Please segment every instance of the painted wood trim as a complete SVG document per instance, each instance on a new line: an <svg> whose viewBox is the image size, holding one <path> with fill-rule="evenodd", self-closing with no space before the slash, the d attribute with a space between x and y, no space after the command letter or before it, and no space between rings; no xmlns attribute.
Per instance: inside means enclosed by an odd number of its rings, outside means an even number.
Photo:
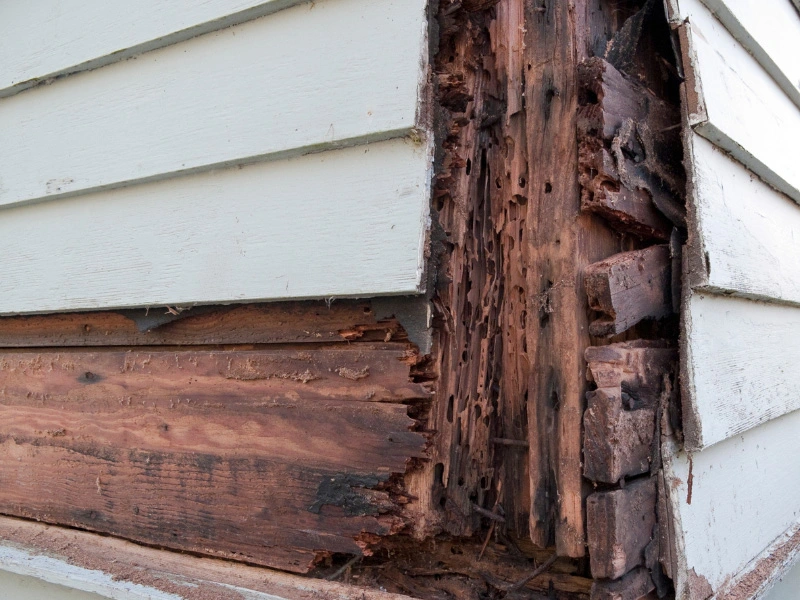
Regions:
<svg viewBox="0 0 800 600"><path fill-rule="evenodd" d="M688 15L691 48L686 49L690 64L683 66L692 72L691 79L697 81L694 92L699 96L690 108L689 123L699 133L730 154L770 184L800 203L800 172L796 165L796 141L800 136L800 110L755 59L698 0L681 0L681 14Z"/></svg>
<svg viewBox="0 0 800 600"><path fill-rule="evenodd" d="M694 240L700 245L698 252L704 264L697 265L692 277L695 289L783 303L800 303L800 207L789 198L772 188L701 136L690 133L688 138L693 173L692 190Z"/></svg>
<svg viewBox="0 0 800 600"><path fill-rule="evenodd" d="M0 284L0 314L27 313L175 305L208 304L300 298L366 297L391 294L413 294L422 291L425 238L428 217L431 160L428 147L401 139L386 142L205 173L63 200L5 209L0 220L0 253L4 258L4 272Z"/></svg>
<svg viewBox="0 0 800 600"><path fill-rule="evenodd" d="M160 2L156 0L146 0L133 3L122 0L45 0L36 2L4 3L0 9L0 55L6 58L0 65L0 98L12 95L47 80L125 60L138 54L184 41L190 38L264 16L306 1L302 0L206 0L202 2ZM121 14L125 15L125 20L118 19Z"/></svg>
<svg viewBox="0 0 800 600"><path fill-rule="evenodd" d="M425 0L321 0L198 37L96 70L56 80L53 84L0 100L0 205L6 206L80 194L218 168L409 135L421 136L416 132L427 53Z"/></svg>
<svg viewBox="0 0 800 600"><path fill-rule="evenodd" d="M4 517L0 517L0 569L17 574L31 576L56 584L121 600L204 600L212 596L245 600L311 600L323 597L333 600L411 600L405 596L289 574L264 568L251 567L214 559L200 558L141 546L113 538Z"/></svg>
<svg viewBox="0 0 800 600"><path fill-rule="evenodd" d="M702 0L703 3L726 28L761 65L792 100L800 107L800 62L797 58L800 54L800 15L788 0L774 0L770 2L758 3L751 0Z"/></svg>
<svg viewBox="0 0 800 600"><path fill-rule="evenodd" d="M686 363L689 397L684 399L684 423L686 447L691 450L701 449L730 438L770 420L800 409L800 371L797 367L797 359L800 354L800 308L764 303L743 299L694 293L685 308Z"/></svg>
<svg viewBox="0 0 800 600"><path fill-rule="evenodd" d="M748 578L753 592L767 588L795 559L800 548L800 511L796 500L800 491L800 455L798 451L797 432L800 427L800 411L796 411L699 452L687 453L670 444L665 444L662 451L675 528L675 555L678 559L676 585L678 600L694 600L708 597L713 591L716 599L751 598L749 594L725 595ZM770 555L779 558L774 562L764 562Z"/></svg>

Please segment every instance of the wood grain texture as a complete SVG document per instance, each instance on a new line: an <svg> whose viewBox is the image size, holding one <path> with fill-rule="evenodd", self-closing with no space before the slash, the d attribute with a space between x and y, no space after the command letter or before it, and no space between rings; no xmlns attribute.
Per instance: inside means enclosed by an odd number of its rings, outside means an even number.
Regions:
<svg viewBox="0 0 800 600"><path fill-rule="evenodd" d="M694 240L698 247L695 254L706 264L693 265L692 284L695 289L787 303L800 304L800 211L795 202L767 185L702 137L693 134L690 138L693 174Z"/></svg>
<svg viewBox="0 0 800 600"><path fill-rule="evenodd" d="M621 489L594 493L587 498L587 535L592 576L596 579L618 579L638 566L643 566L645 549L653 538L656 524L656 484L654 478L643 478L626 485Z"/></svg>
<svg viewBox="0 0 800 600"><path fill-rule="evenodd" d="M800 54L800 14L788 1L778 1L766 3L762 5L745 0L702 0L703 3L726 28L775 80L793 101L800 107L800 65L796 59Z"/></svg>
<svg viewBox="0 0 800 600"><path fill-rule="evenodd" d="M140 331L133 317L140 315L172 315L166 307L154 308L148 311L124 312L63 313L38 316L14 316L0 318L0 348L133 346L247 344L320 343L360 339L374 331L379 332L382 340L389 333L397 333L397 321L378 322L370 301L338 301L330 304L319 302L288 302L254 305L203 307L185 310L180 313L180 318L149 330Z"/></svg>
<svg viewBox="0 0 800 600"><path fill-rule="evenodd" d="M684 398L684 428L687 449L697 450L735 436L762 423L800 409L800 373L796 365L800 350L800 311L797 307L768 304L741 299L694 293L686 306L687 369L685 373L690 396Z"/></svg>
<svg viewBox="0 0 800 600"><path fill-rule="evenodd" d="M0 512L106 533L150 544L243 560L293 571L306 572L322 554L333 552L360 554L373 537L393 532L403 520L386 513L397 510L394 492L380 489L393 474L405 473L409 459L422 456L425 437L410 430L414 423L407 415L407 404L423 401L429 396L421 386L410 382L406 344L280 347L253 351L189 351L3 352L0 356L0 411L4 425L0 437Z"/></svg>
<svg viewBox="0 0 800 600"><path fill-rule="evenodd" d="M196 36L266 15L299 3L304 0L204 0L200 2L159 2L155 0L140 1L133 4L120 0L103 1L59 0L46 0L41 2L7 4L0 9L0 55L7 57L0 66L0 97L12 95L46 79L95 68L127 59L137 54L183 41ZM119 19L121 14L125 15L124 22Z"/></svg>
<svg viewBox="0 0 800 600"><path fill-rule="evenodd" d="M52 312L106 308L227 303L257 300L418 293L421 286L429 187L427 150L406 139L211 172L57 201L5 209L0 220L0 249L5 267L0 289L0 314Z"/></svg>
<svg viewBox="0 0 800 600"><path fill-rule="evenodd" d="M696 131L730 154L770 184L800 203L800 172L796 167L796 141L800 135L800 110L751 54L713 16L710 11L697 0L680 0L681 14L689 17L688 55L690 63L684 66L691 71L698 99L688 121Z"/></svg>
<svg viewBox="0 0 800 600"><path fill-rule="evenodd" d="M687 454L674 445L663 447L667 482L676 530L676 588L678 600L691 600L721 591L729 581L751 574L757 583L767 582L781 573L760 563L771 555L781 557L775 551L781 547L795 551L800 545L800 515L797 507L800 479L800 454L797 442L797 432L800 425L800 411L795 411L701 451ZM750 598L750 593L721 597Z"/></svg>
<svg viewBox="0 0 800 600"><path fill-rule="evenodd" d="M644 249L620 253L586 267L584 274L589 306L603 315L590 324L590 333L599 337L616 335L629 329L644 319L660 319L672 314L671 273L671 260L668 245L656 245Z"/></svg>
<svg viewBox="0 0 800 600"><path fill-rule="evenodd" d="M3 140L3 159L0 163L0 205L11 205L84 193L194 172L311 152L327 148L410 135L417 125L427 48L427 25L424 0L323 0L300 5L262 18L208 34L93 71L67 77L0 101L0 136Z"/></svg>
<svg viewBox="0 0 800 600"><path fill-rule="evenodd" d="M121 600L308 600L410 600L407 596L306 577L209 558L204 558L146 547L115 538L0 516L0 568L15 573L37 577L46 581Z"/></svg>

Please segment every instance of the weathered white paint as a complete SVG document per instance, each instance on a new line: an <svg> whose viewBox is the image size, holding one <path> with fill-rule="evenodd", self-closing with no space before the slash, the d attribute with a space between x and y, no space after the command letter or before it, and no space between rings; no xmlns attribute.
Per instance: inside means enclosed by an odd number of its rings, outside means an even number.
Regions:
<svg viewBox="0 0 800 600"><path fill-rule="evenodd" d="M687 449L697 449L707 447L789 412L800 409L800 309L790 306L763 303L739 298L694 293L685 307L686 371L690 396L684 404L684 421Z"/></svg>
<svg viewBox="0 0 800 600"><path fill-rule="evenodd" d="M424 242L429 198L430 168L429 148L406 139L396 140L204 173L49 202L0 210L0 254L3 258L3 275L0 279L0 313L45 312L83 309L321 297L350 297L416 293L421 290Z"/></svg>
<svg viewBox="0 0 800 600"><path fill-rule="evenodd" d="M122 60L143 52L173 44L199 35L257 18L308 0L218 0L182 1L138 0L134 2L123 0L38 0L34 2L0 2L0 91L0 97L16 93L42 80L78 71L91 69Z"/></svg>
<svg viewBox="0 0 800 600"><path fill-rule="evenodd" d="M693 69L695 79L699 80L700 112L689 116L689 121L696 131L728 152L773 186L800 202L800 171L797 167L796 139L800 139L800 110L759 63L725 28L699 0L680 0L681 15L689 18L692 46L687 54L693 64L683 66ZM800 37L800 25L795 33Z"/></svg>
<svg viewBox="0 0 800 600"><path fill-rule="evenodd" d="M715 591L720 591L732 579L745 577L763 559L773 555L776 547L785 547L787 540L800 529L800 443L797 438L800 427L800 411L796 411L706 449L690 455L667 445L664 449L665 468L676 533L677 578L676 583L678 600L698 600L688 591L693 574L706 579ZM758 575L768 584L769 580L782 574L779 563L776 569ZM788 564L797 557L797 548L789 552Z"/></svg>
<svg viewBox="0 0 800 600"><path fill-rule="evenodd" d="M427 23L424 0L318 0L94 70L74 75L0 100L0 205L12 205L170 177L180 174L306 153L315 150L410 135L417 124L424 65Z"/></svg>
<svg viewBox="0 0 800 600"><path fill-rule="evenodd" d="M85 592L49 583L35 577L18 575L7 571L0 570L0 588L3 592L5 598L12 600L103 600L106 596Z"/></svg>
<svg viewBox="0 0 800 600"><path fill-rule="evenodd" d="M789 198L773 189L708 141L696 134L689 134L693 169L693 187L690 200L695 210L694 226L700 246L699 252L706 264L699 267L693 277L695 289L783 302L800 304L800 207Z"/></svg>
<svg viewBox="0 0 800 600"><path fill-rule="evenodd" d="M800 107L800 25L800 14L788 0L774 0L767 2L755 2L751 0L701 0L725 26L728 30L758 61L764 70L768 72L795 103Z"/></svg>

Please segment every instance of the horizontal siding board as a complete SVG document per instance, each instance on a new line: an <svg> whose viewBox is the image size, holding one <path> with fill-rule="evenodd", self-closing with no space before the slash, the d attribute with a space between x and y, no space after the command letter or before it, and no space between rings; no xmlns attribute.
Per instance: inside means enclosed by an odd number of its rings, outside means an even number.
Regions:
<svg viewBox="0 0 800 600"><path fill-rule="evenodd" d="M62 197L225 166L285 157L327 148L410 135L417 122L426 33L425 0L320 0L145 54L103 68L70 76L0 101L0 206Z"/></svg>
<svg viewBox="0 0 800 600"><path fill-rule="evenodd" d="M39 0L35 2L5 2L0 7L0 54L4 59L0 64L0 97L11 95L47 79L120 61L140 53L183 41L192 37L266 15L307 0L227 0L179 1L139 0L133 3L126 0Z"/></svg>
<svg viewBox="0 0 800 600"><path fill-rule="evenodd" d="M702 0L705 5L725 26L728 30L758 61L792 100L800 107L800 62L797 57L800 56L800 16L789 0L776 0L760 3L749 0Z"/></svg>
<svg viewBox="0 0 800 600"><path fill-rule="evenodd" d="M800 206L768 185L702 137L693 134L690 139L694 175L692 197L696 214L695 226L706 264L700 274L703 290L800 305Z"/></svg>
<svg viewBox="0 0 800 600"><path fill-rule="evenodd" d="M678 600L694 600L701 597L697 578L705 578L715 592L720 590L729 579L747 572L772 544L800 527L800 509L796 500L800 494L800 454L797 433L800 429L800 411L796 411L699 452L688 454L682 451L673 457L674 449L666 448L665 462L677 533L679 569L676 583Z"/></svg>
<svg viewBox="0 0 800 600"><path fill-rule="evenodd" d="M800 139L800 110L756 60L713 16L698 0L681 0L680 5L684 15L688 16L691 34L689 53L695 78L699 81L702 111L690 116L690 122L699 133L729 153L773 186L800 203L800 171L797 167L796 139Z"/></svg>
<svg viewBox="0 0 800 600"><path fill-rule="evenodd" d="M424 237L429 194L429 150L403 138L385 142L182 177L61 200L0 210L0 254L4 259L4 271L0 283L0 314L47 312L126 307L307 298L352 297L417 293L421 288Z"/></svg>
<svg viewBox="0 0 800 600"><path fill-rule="evenodd" d="M687 448L692 449L707 447L790 412L800 409L800 369L796 366L800 352L800 308L752 301L744 299L694 293L687 304L686 330L690 393L689 404L683 408Z"/></svg>

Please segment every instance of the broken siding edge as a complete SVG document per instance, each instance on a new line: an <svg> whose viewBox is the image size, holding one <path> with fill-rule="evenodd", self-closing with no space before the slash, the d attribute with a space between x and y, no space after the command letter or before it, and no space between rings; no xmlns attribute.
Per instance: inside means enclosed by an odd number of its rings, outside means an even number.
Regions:
<svg viewBox="0 0 800 600"><path fill-rule="evenodd" d="M311 600L322 598L329 600L412 600L407 596L286 573L267 568L248 566L214 558L204 558L138 545L124 540L12 518L0 516L0 570L40 579L47 582L86 592L99 594L117 600L206 600L210 597L243 600Z"/></svg>

